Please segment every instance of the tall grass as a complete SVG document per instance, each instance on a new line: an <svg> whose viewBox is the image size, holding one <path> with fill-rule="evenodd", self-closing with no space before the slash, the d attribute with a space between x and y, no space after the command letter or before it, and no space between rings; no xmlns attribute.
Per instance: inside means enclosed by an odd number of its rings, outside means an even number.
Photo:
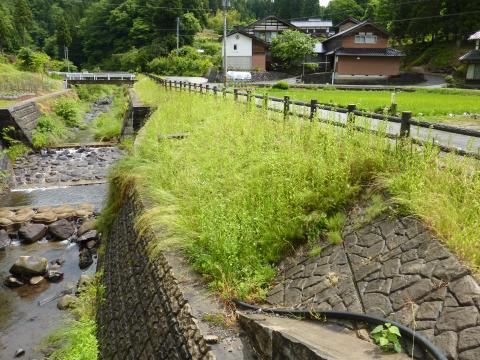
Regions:
<svg viewBox="0 0 480 360"><path fill-rule="evenodd" d="M93 120L90 126L96 140L105 141L117 139L120 136L124 115L128 105L123 88L117 88L114 92L113 102L109 112L100 114L97 118Z"/></svg>
<svg viewBox="0 0 480 360"><path fill-rule="evenodd" d="M112 220L112 209L118 207L121 196L133 187L151 200L151 207L137 220L140 231L148 225L160 226L159 238L152 248L152 256L165 247L174 245L184 247L194 265L225 298L236 296L249 300L264 296L269 282L275 274L274 265L287 253L310 237L325 235L333 242L338 242L338 228L345 218L340 214L351 206L364 188L372 185L383 186L414 213L424 219L451 248L474 264L480 264L479 240L480 210L478 197L480 181L478 164L448 156L440 160L432 147L419 152L380 136L292 118L285 121L276 114L248 108L231 100L216 99L212 97L165 91L149 80L143 79L135 86L145 102L158 104L158 109L138 135L134 154L120 162L111 175L110 211L104 214L104 223ZM183 140L170 140L158 136L181 132L190 134Z"/></svg>
<svg viewBox="0 0 480 360"><path fill-rule="evenodd" d="M44 74L25 72L17 70L13 65L7 64L0 64L0 92L4 93L19 92L48 92L62 89L61 88L61 81L55 80Z"/></svg>

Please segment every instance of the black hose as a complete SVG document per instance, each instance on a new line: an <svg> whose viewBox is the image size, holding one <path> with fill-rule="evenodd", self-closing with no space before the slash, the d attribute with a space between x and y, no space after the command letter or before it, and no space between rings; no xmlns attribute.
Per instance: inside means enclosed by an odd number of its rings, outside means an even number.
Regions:
<svg viewBox="0 0 480 360"><path fill-rule="evenodd" d="M306 309L286 309L264 308L234 299L233 301L237 307L255 311L286 316L291 316L302 317L314 320L320 317L339 319L363 322L378 325L382 325L386 323L390 323L398 328L404 339L412 339L412 342L421 346L436 360L448 360L446 356L426 338L413 330L397 322L361 313L333 311L325 311L313 312Z"/></svg>

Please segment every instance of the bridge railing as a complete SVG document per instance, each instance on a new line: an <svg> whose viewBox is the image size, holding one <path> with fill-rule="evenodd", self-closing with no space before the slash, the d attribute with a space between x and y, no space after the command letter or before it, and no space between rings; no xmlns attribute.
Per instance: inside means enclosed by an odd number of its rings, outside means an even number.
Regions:
<svg viewBox="0 0 480 360"><path fill-rule="evenodd" d="M167 89L194 92L202 94L211 94L217 97L220 93L223 97L232 96L235 101L239 101L242 96L245 103L253 103L258 107L262 107L269 111L283 112L284 117L291 115L307 118L311 121L315 119L321 121L337 126L346 127L345 123L319 119L317 114L320 109L337 114L345 114L347 124L354 124L356 116L394 123L400 124L400 129L398 134L385 134L386 136L394 138L410 138L412 142L421 145L425 144L425 140L411 137L411 126L452 134L464 136L475 139L480 139L480 131L471 129L467 129L438 123L432 123L423 121L419 121L412 118L412 113L408 111L403 111L400 116L389 115L366 112L357 109L355 104L350 104L347 108L337 107L331 104L321 103L314 99L309 102L305 102L296 100L291 100L289 96L284 96L284 98L279 98L262 95L254 94L249 90L243 92L236 88L232 90L215 86L187 82L167 80L155 75L147 74L150 78L163 86ZM444 152L453 152L460 155L472 157L480 159L480 146L475 153L459 147L454 147L434 141L433 144L439 148ZM358 130L365 131L365 127L352 125ZM293 111L293 106L297 106L297 111Z"/></svg>

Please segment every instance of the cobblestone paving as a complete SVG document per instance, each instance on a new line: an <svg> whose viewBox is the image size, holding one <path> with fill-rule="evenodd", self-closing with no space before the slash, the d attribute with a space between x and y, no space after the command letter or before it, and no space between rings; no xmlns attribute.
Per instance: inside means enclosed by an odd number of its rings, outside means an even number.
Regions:
<svg viewBox="0 0 480 360"><path fill-rule="evenodd" d="M274 288L270 292L267 302L278 305L308 307L318 310L360 311L398 321L415 329L443 350L449 359L470 360L480 360L480 288L468 269L459 262L440 242L433 238L419 221L411 217L393 218L382 217L357 231L351 225L345 230L343 246L328 246L317 257L299 256L286 262Z"/></svg>
<svg viewBox="0 0 480 360"><path fill-rule="evenodd" d="M51 149L45 151L32 153L16 160L14 164L14 178L16 187L47 186L52 186L65 185L73 183L83 183L103 181L106 177L109 166L122 157L122 153L117 147L83 147L79 148Z"/></svg>

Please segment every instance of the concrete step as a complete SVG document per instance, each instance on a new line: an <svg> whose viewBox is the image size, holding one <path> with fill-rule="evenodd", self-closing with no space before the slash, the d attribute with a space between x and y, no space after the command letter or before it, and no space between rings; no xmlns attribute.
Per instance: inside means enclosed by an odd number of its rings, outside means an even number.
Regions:
<svg viewBox="0 0 480 360"><path fill-rule="evenodd" d="M373 343L358 338L355 332L337 324L315 321L299 320L262 314L239 312L239 321L243 328L249 336L256 350L262 358L276 360L290 360L369 360L375 359L394 360L406 360L410 358L405 354L386 353Z"/></svg>

